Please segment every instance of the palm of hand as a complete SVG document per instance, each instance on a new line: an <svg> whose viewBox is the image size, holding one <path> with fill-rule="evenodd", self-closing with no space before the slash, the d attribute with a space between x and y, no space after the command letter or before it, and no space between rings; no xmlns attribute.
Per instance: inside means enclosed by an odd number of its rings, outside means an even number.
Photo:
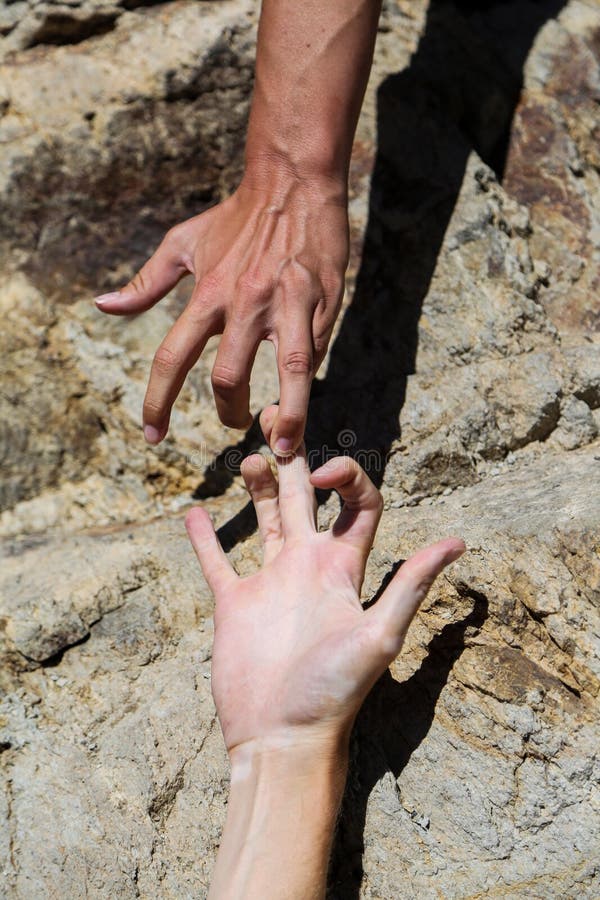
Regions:
<svg viewBox="0 0 600 900"><path fill-rule="evenodd" d="M304 541L284 545L277 556L258 573L216 596L213 666L213 691L227 747L232 748L256 737L282 735L299 726L340 725L352 714L359 697L366 693L363 668L355 662L364 656L363 612L356 589L347 575L348 563L355 568L358 580L362 580L363 563L349 547L336 548L330 532L311 535Z"/></svg>
<svg viewBox="0 0 600 900"><path fill-rule="evenodd" d="M215 633L212 680L214 698L228 750L260 740L285 741L302 735L346 735L368 690L399 651L412 618L438 572L465 550L461 540L449 539L426 549L404 564L375 606L365 612L359 600L366 562L382 510L381 495L358 465L347 457L338 457L310 475L302 449L294 460L278 460L279 486L264 456L250 456L241 469L255 505L265 558L262 570L241 580L229 565L206 513L198 508L188 515L187 526L207 580L215 595ZM346 503L331 531L317 533L313 485L336 489ZM274 406L264 412L261 421L268 441L275 414Z"/></svg>

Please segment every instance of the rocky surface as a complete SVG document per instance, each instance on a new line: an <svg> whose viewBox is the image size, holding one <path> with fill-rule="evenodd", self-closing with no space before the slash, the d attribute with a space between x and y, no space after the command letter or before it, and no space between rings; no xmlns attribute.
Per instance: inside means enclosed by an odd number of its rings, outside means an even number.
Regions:
<svg viewBox="0 0 600 900"><path fill-rule="evenodd" d="M463 534L470 550L432 592L399 659L369 697L354 734L352 767L332 863L330 894L335 898L597 897L600 892L600 824L597 709L600 684L600 320L598 314L600 168L598 163L600 7L597 2L389 3L384 7L373 74L357 135L351 182L352 259L346 308L314 392L307 439L315 457L339 449L355 453L381 486L387 504L363 593L372 596L398 560L437 536ZM199 897L205 895L226 805L228 770L210 693L211 601L183 532L183 510L199 498L207 505L240 572L256 565L258 545L238 469L241 456L262 443L255 425L245 437L220 427L209 394L213 345L189 379L164 446L148 449L139 434L141 403L151 354L190 290L185 283L153 311L130 321L102 319L91 304L91 295L124 281L159 241L165 228L236 186L250 86L256 7L245 0L194 3L32 2L0 3L0 258L1 262L0 531L4 539L0 593L0 895L21 900L40 897ZM276 398L277 384L267 348L252 378L255 410ZM320 509L324 523L336 512L333 496Z"/></svg>

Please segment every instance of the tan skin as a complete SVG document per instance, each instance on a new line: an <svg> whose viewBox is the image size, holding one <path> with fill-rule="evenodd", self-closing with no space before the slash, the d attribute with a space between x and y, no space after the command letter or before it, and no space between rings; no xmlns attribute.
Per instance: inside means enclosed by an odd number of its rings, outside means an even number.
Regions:
<svg viewBox="0 0 600 900"><path fill-rule="evenodd" d="M195 286L187 307L155 353L143 408L144 434L152 445L167 435L171 410L190 370L200 357L210 335L223 334L211 378L218 414L225 425L244 429L251 423L249 379L259 342L270 340L276 347L280 385L280 401L271 444L281 456L294 452L303 438L311 382L325 354L342 298L348 254L347 177L352 142L371 62L381 0L340 0L326 5L319 0L263 0L257 47L256 77L245 155L245 172L238 190L221 204L172 228L151 258L124 289L96 298L99 309L111 315L127 315L147 310L165 296L187 272L194 276Z"/></svg>
<svg viewBox="0 0 600 900"><path fill-rule="evenodd" d="M336 458L310 475L302 446L295 458L277 458L278 484L265 457L256 454L243 461L242 473L254 503L264 550L263 568L247 578L238 578L220 547L208 515L200 507L187 514L188 532L215 598L215 634L212 675L213 695L233 770L227 820L210 893L211 898L304 898L324 896L326 873L335 817L344 785L349 735L357 712L373 684L399 652L412 619L437 574L465 551L463 542L453 537L419 552L402 566L376 604L365 611L360 604L360 592L368 557L382 510L381 495L359 466L347 457ZM314 487L337 490L345 504L332 530L317 532ZM276 419L276 407L269 407L260 420L268 441Z"/></svg>

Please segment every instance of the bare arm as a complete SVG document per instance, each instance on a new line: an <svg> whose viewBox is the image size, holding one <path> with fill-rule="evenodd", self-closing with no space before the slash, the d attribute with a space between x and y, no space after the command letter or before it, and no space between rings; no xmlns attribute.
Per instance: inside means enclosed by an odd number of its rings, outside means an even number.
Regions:
<svg viewBox="0 0 600 900"><path fill-rule="evenodd" d="M342 797L346 775L346 747L324 746L320 752L311 740L306 746L271 747L268 742L261 748L239 749L231 754L231 786L227 809L227 820L209 893L209 900L263 900L268 897L274 900L321 900L325 895L328 864L337 813Z"/></svg>
<svg viewBox="0 0 600 900"><path fill-rule="evenodd" d="M319 0L264 0L258 37L255 87L247 140L246 158L251 168L265 160L297 178L328 177L345 192L348 168L354 134L371 65L374 43L381 4L380 0L335 0L326 4Z"/></svg>
<svg viewBox="0 0 600 900"><path fill-rule="evenodd" d="M144 405L145 436L156 444L167 434L171 410L188 373L199 358L210 335L223 334L211 378L220 419L229 426L243 428L250 424L249 379L259 341L270 340L276 347L280 384L280 408L272 439L281 454L295 450L303 436L311 381L325 354L343 294L344 275L348 257L347 174L354 133L371 62L381 0L264 0L259 28L255 88L247 137L245 174L237 191L221 204L170 229L155 254L124 289L97 299L100 310L114 315L141 312L160 300L188 271L195 275L195 287L188 305L158 349L153 362Z"/></svg>

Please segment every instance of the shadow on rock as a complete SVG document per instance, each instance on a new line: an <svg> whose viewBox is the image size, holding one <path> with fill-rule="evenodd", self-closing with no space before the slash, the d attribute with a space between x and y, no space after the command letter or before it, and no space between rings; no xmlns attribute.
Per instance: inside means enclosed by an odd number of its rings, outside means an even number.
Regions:
<svg viewBox="0 0 600 900"><path fill-rule="evenodd" d="M564 0L541 2L432 1L424 34L408 69L384 79L377 94L378 144L371 185L369 215L355 293L332 349L326 377L314 385L307 431L307 446L352 453L367 469L372 479L380 486L391 445L400 436L399 417L405 398L407 377L415 371L419 318L463 179L469 155L474 149L502 180L513 117L522 87L524 63L539 28L562 8Z"/></svg>
<svg viewBox="0 0 600 900"><path fill-rule="evenodd" d="M364 830L368 800L373 788L386 772L392 772L397 779L410 759L412 754L425 738L432 724L438 699L452 669L465 647L466 629L480 629L487 617L488 605L485 596L472 592L475 601L473 611L461 621L447 625L429 643L426 656L418 670L404 683L397 682L388 670L379 680L365 702L357 718L353 735L350 769L331 861L328 897L332 900L358 900L363 874L362 862Z"/></svg>
<svg viewBox="0 0 600 900"><path fill-rule="evenodd" d="M415 371L420 315L472 149L502 180L512 120L522 87L524 63L538 30L564 6L564 0L543 2L435 1L431 3L423 37L408 69L385 79L378 91L378 144L371 188L369 216L354 298L347 310L332 351L326 377L314 386L306 444L351 452L366 466L372 479L380 486L392 442L400 436L399 417L404 401L408 376ZM336 900L359 900L362 877L363 835L368 798L375 784L389 770L397 778L430 729L438 699L453 666L463 650L465 629L483 624L488 604L480 595L471 614L461 622L447 626L429 644L427 657L417 672L404 684L398 684L388 672L379 680L358 717L353 738L354 753L331 864L329 897ZM354 434L353 449L339 446L338 435Z"/></svg>

